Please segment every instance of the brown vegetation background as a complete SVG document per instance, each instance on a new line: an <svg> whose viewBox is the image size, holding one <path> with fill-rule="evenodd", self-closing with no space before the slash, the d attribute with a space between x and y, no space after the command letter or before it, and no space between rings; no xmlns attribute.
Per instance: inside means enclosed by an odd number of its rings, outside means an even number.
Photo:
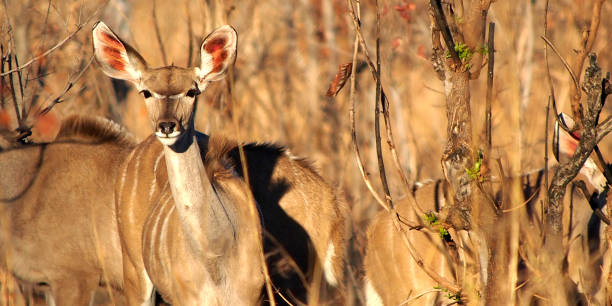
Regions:
<svg viewBox="0 0 612 306"><path fill-rule="evenodd" d="M349 285L359 289L363 273L361 264L367 223L379 208L365 187L355 161L350 132L348 90L341 91L336 98L325 97L325 93L340 64L351 62L355 32L344 0L309 0L223 1L219 0L151 1L91 0L57 1L4 0L0 10L0 41L5 57L13 46L22 64L48 50L83 25L73 38L23 71L24 98L17 101L33 108L27 121L34 125L32 139L38 142L52 140L62 118L73 113L97 114L119 121L141 140L151 133L142 97L125 84L111 82L93 62L60 103L47 115L39 117L36 110L43 108L62 92L67 83L92 59L91 28L96 21L102 20L143 55L151 67L164 66L164 51L167 63L182 66L199 63L199 45L205 35L221 24L230 23L239 34L238 54L232 82L221 81L213 85L199 100L196 128L207 133L222 133L246 141L274 142L285 145L295 154L311 159L324 177L344 193L352 212L352 230ZM441 174L440 158L446 137L444 86L435 75L430 63L431 39L428 1L380 0L382 81L391 104L391 119L401 161L411 180L438 178ZM519 173L544 167L545 109L549 93L544 56L544 1L495 1L489 12L489 19L496 23L493 135L494 158L501 158L507 172ZM590 21L592 2L584 0L561 0L550 3L548 35L564 57L569 58L579 46L581 33ZM371 174L378 177L373 127L375 84L361 57L357 69L357 133L362 155ZM594 49L604 71L611 70L612 5L608 1L603 6L601 23ZM569 99L570 77L558 58L550 52L550 68L560 110L570 113ZM486 78L482 76L472 87L473 121L477 134L483 127ZM9 86L0 87L0 129L15 130L17 124ZM362 24L370 52L374 54L375 14L374 1L361 1ZM393 171L389 171L392 195L398 197L407 192ZM509 159L520 155L521 168L511 169ZM605 154L610 152L612 141L606 139L600 146ZM156 35L155 22L158 26L163 53ZM233 116L239 119L239 132L233 125ZM611 112L609 104L604 110L603 119ZM356 290L355 297L363 302L362 295Z"/></svg>

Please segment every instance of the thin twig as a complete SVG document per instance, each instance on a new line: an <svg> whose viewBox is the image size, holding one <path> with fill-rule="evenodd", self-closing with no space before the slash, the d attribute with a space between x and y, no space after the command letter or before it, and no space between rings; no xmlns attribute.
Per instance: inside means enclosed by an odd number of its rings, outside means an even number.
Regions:
<svg viewBox="0 0 612 306"><path fill-rule="evenodd" d="M491 22L489 24L489 34L487 46L488 50L488 71L487 76L486 99L486 123L485 132L487 144L486 145L486 151L488 156L491 156L492 140L492 118L491 109L493 88L494 72L494 52L495 54L494 43L495 23ZM488 169L488 157L485 160Z"/></svg>
<svg viewBox="0 0 612 306"><path fill-rule="evenodd" d="M247 195L249 202L249 209L251 216L254 220L254 222L261 224L257 204L251 191L251 186L247 161L243 145L239 141L238 146L239 154L242 167L243 177L248 189ZM276 306L276 302L274 297L274 293L272 289L272 281L270 277L269 270L266 263L264 251L262 245L259 245L259 249L258 251L264 276L266 292L271 306ZM240 140L238 116L232 116L234 119L234 126L236 135Z"/></svg>
<svg viewBox="0 0 612 306"><path fill-rule="evenodd" d="M187 67L191 67L193 58L194 48L194 37L192 21L191 11L189 8L189 3L187 2L185 3L186 7L187 22L188 42L188 54Z"/></svg>
<svg viewBox="0 0 612 306"><path fill-rule="evenodd" d="M35 62L45 57L56 50L62 46L71 39L83 28L84 24L78 24L75 31L74 31L55 45L43 53L31 59L27 62L21 66L14 68L2 73L0 76L4 76L24 69L31 65Z"/></svg>
<svg viewBox="0 0 612 306"><path fill-rule="evenodd" d="M353 145L359 170L366 186L378 204L379 204L387 211L391 210L374 189L369 178L369 175L365 172L363 162L361 157L356 134L355 119L355 110L356 106L355 97L355 86L356 64L359 47L359 34L356 32L354 47L350 80L349 100L351 103L351 107L349 115L351 123L351 133ZM347 0L349 10L356 20L360 13L360 6L358 1L356 6L357 14L354 10L352 0Z"/></svg>
<svg viewBox="0 0 612 306"><path fill-rule="evenodd" d="M575 88L577 88L579 91L579 87L578 80L568 63L561 55L557 49L554 45L548 38L544 36L540 36L545 42L552 49L562 62L565 67L573 80ZM545 51L546 53L546 48Z"/></svg>
<svg viewBox="0 0 612 306"><path fill-rule="evenodd" d="M453 282L449 281L427 266L424 262L422 258L418 253L415 248L409 240L404 229L399 224L399 219L395 216L390 216L395 224L396 229L400 231L400 235L404 243L413 259L422 270L430 277L437 282L443 287L455 294L459 293L462 288Z"/></svg>
<svg viewBox="0 0 612 306"><path fill-rule="evenodd" d="M291 255L284 246L280 243L276 237L266 230L264 228L264 234L263 232L264 237L270 241L276 248L281 255L287 260L289 265L295 272L305 288L308 288L308 282L306 276L302 270Z"/></svg>
<svg viewBox="0 0 612 306"><path fill-rule="evenodd" d="M5 63L4 49L4 45L0 44L0 76L4 71L5 67L4 63ZM4 91L0 92L0 108L4 108L5 106L5 97L3 92ZM0 77L0 89L4 89L5 87L5 79L4 77Z"/></svg>
<svg viewBox="0 0 612 306"><path fill-rule="evenodd" d="M156 37L161 53L162 59L165 67L166 65L167 67L167 58L164 46L162 42L161 33L159 27L157 16L156 5L157 0L153 0L153 7L152 11L153 21Z"/></svg>
<svg viewBox="0 0 612 306"><path fill-rule="evenodd" d="M549 156L548 147L548 130L549 122L548 124L551 99L554 106L556 106L555 99L555 95L554 88L550 71L548 55L548 44L545 44L544 54L545 56L545 65L547 74L547 78L549 85L550 93L546 109L545 132L545 140L544 145L545 149L544 162L544 185L546 192L549 188L548 163ZM548 20L549 4L549 0L546 0L545 7L544 30L544 37L547 37L548 33ZM549 205L549 197L548 192L545 193L544 207L547 209ZM542 224L544 224L546 218L542 215ZM556 107L555 108L555 117L557 116Z"/></svg>
<svg viewBox="0 0 612 306"><path fill-rule="evenodd" d="M16 93L14 83L13 74L9 74L9 83L11 91L11 95L12 97L16 115L19 126L21 126L22 122L22 118L19 109L19 102ZM9 53L7 63L8 61L8 70L12 70L13 57L14 53Z"/></svg>
<svg viewBox="0 0 612 306"><path fill-rule="evenodd" d="M375 109L374 116L375 114L375 141L377 156L379 170L379 174L383 189L388 208L394 209L394 207L387 180L382 148L380 130L380 105L382 101L382 89L380 77L380 71L381 67L380 58L380 14L378 0L375 1L376 17L376 70L375 74L376 86Z"/></svg>
<svg viewBox="0 0 612 306"><path fill-rule="evenodd" d="M48 0L47 9L45 15L45 19L43 29L42 38L40 43L40 47L41 49L45 47L46 42L47 34L49 20L49 16L51 5L51 0ZM38 65L37 70L36 68L37 73L41 73L40 72L43 68L43 63L41 60ZM28 69L28 72L26 76L26 89L28 83L30 79L29 76L30 72Z"/></svg>
<svg viewBox="0 0 612 306"><path fill-rule="evenodd" d="M524 206L532 200L539 192L539 186L531 195L531 196L522 203L518 205L507 209L503 209L502 212L504 213L508 213L516 210Z"/></svg>
<svg viewBox="0 0 612 306"><path fill-rule="evenodd" d="M576 84L577 86L580 81L580 75L584 65L584 62L587 56L591 52L597 33L600 22L601 10L604 0L596 0L593 5L589 29L583 32L581 44L572 60L572 65L571 65L573 73L578 76ZM575 86L576 87L571 87L569 93L573 119L576 121L576 127L579 131L582 129L583 107L581 100L582 93L579 87Z"/></svg>
<svg viewBox="0 0 612 306"><path fill-rule="evenodd" d="M601 70L597 64L596 55L590 54L590 65L586 69L583 87L587 96L586 108L583 120L583 127L579 144L571 160L561 165L553 177L550 187L548 191L550 200L549 213L547 217L550 227L555 235L555 239L560 239L560 235L562 230L562 215L563 207L561 201L565 193L565 188L569 182L575 177L584 164L586 160L590 155L596 143L596 135L597 119L602 109L603 105L600 98L602 91L602 81Z"/></svg>
<svg viewBox="0 0 612 306"><path fill-rule="evenodd" d="M544 130L545 135L544 148L545 153L544 158L544 187L547 191L549 187L548 166L549 153L548 138L549 115L551 97L549 97L547 106L546 107L545 132ZM544 207L548 208L549 202L548 192L545 192ZM542 219L545 220L545 218Z"/></svg>
<svg viewBox="0 0 612 306"><path fill-rule="evenodd" d="M597 128L597 143L598 143L609 134L612 129L612 116L610 116L600 123Z"/></svg>
<svg viewBox="0 0 612 306"><path fill-rule="evenodd" d="M89 67L93 61L95 56L91 56L91 57L87 63L76 76L69 81L66 85L63 91L57 97L53 99L49 105L39 112L38 116L41 116L47 114L55 105L64 101L64 97L81 77L84 73Z"/></svg>
<svg viewBox="0 0 612 306"><path fill-rule="evenodd" d="M455 45L447 21L441 6L440 0L430 0L430 4L433 9L434 17L439 30L441 31L443 37L449 53L455 65L460 65L461 61L455 49Z"/></svg>
<svg viewBox="0 0 612 306"><path fill-rule="evenodd" d="M389 110L389 106L390 104L384 91L381 89L382 98L383 114L385 120L385 124L387 136L387 144L392 155L395 166L402 181L407 189L411 186L403 170L404 168L401 164L396 148L390 119ZM417 210L421 216L423 212L417 208Z"/></svg>
<svg viewBox="0 0 612 306"><path fill-rule="evenodd" d="M389 101L381 84L381 89L383 112L385 120L387 136L387 142L393 157L393 160L401 178L407 188L410 188L407 178L403 172L401 164L398 156L392 131L388 109ZM349 12L352 18L356 33L361 47L364 53L364 56L373 78L375 82L379 83L379 77L378 70L372 61L365 41L361 29L360 22L356 15L352 6L349 6ZM355 63L353 63L353 68L355 68ZM354 70L352 74L354 76Z"/></svg>
<svg viewBox="0 0 612 306"><path fill-rule="evenodd" d="M443 292L441 289L431 289L418 294L407 299L398 304L398 306L401 306L406 305L410 303L427 294Z"/></svg>
<svg viewBox="0 0 612 306"><path fill-rule="evenodd" d="M21 118L26 118L26 107L24 97L23 75L21 70L17 70L17 77L19 85L20 98L21 104ZM15 52L14 57L16 66L19 67L19 62L17 54Z"/></svg>
<svg viewBox="0 0 612 306"><path fill-rule="evenodd" d="M401 224L401 219L399 215L392 206L388 206L377 194L374 190L367 175L365 173L358 149L355 128L355 100L354 96L355 88L355 77L356 61L359 45L361 45L366 59L376 81L377 78L376 70L370 58L361 32L360 23L358 18L359 14L359 1L356 2L357 14L351 0L347 0L348 7L355 27L356 37L354 45L353 64L351 76L350 99L352 106L350 114L350 118L352 123L352 132L353 142L357 157L358 164L363 178L366 185L377 201L386 211L390 212L390 217L396 229L399 233L412 258L423 271L430 277L444 287L455 294L461 291L461 287L441 276L434 270L425 265L423 260L418 253L415 248L409 240L405 231ZM417 206L413 196L411 198L416 207ZM381 95L384 93L381 85Z"/></svg>
<svg viewBox="0 0 612 306"><path fill-rule="evenodd" d="M582 192L583 196L587 201L588 202L590 207L593 211L602 221L608 225L610 225L610 220L603 213L599 207L591 205L591 196L587 190L586 188L586 184L581 180L578 181L573 183L572 187L576 187L577 188Z"/></svg>

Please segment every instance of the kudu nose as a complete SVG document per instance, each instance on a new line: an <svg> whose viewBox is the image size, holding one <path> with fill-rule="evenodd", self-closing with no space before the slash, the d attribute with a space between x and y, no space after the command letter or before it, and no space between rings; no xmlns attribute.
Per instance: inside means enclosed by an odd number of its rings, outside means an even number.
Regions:
<svg viewBox="0 0 612 306"><path fill-rule="evenodd" d="M176 127L176 123L174 122L170 122L166 121L164 122L160 122L158 125L158 130L162 132L164 134L168 135L174 132Z"/></svg>

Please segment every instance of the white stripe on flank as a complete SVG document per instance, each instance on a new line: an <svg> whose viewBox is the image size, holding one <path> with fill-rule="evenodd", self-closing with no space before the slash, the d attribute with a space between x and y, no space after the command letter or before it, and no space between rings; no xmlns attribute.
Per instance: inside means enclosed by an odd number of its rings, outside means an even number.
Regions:
<svg viewBox="0 0 612 306"><path fill-rule="evenodd" d="M153 172L155 173L157 172L157 168L159 163L161 159L164 155L163 149L159 154L154 164Z"/></svg>
<svg viewBox="0 0 612 306"><path fill-rule="evenodd" d="M139 154L136 155L136 161L134 173L135 173L134 180L131 193L130 196L130 202L133 203L137 194L138 181L139 177L140 169L139 170L141 160L142 158L141 154L144 149L144 147Z"/></svg>
<svg viewBox="0 0 612 306"><path fill-rule="evenodd" d="M155 193L156 187L156 178L157 168L160 161L163 156L164 156L163 151L161 151L154 164L153 173L153 178L149 193L149 198L148 202L151 202L154 191Z"/></svg>
<svg viewBox="0 0 612 306"><path fill-rule="evenodd" d="M130 162L137 148L134 148L130 153L127 158L126 160L127 162L126 166L123 170L121 177L118 194L117 196L117 200L121 200L123 191L125 185L129 162Z"/></svg>
<svg viewBox="0 0 612 306"><path fill-rule="evenodd" d="M152 282L149 277L146 271L146 270L143 269L141 273L143 274L143 279L145 283L143 294L144 302L140 305L145 306L151 306L155 305L155 299L154 301L155 295L153 290L154 288Z"/></svg>
<svg viewBox="0 0 612 306"><path fill-rule="evenodd" d="M333 286L337 286L338 284L337 278L336 278L334 269L333 260L335 256L335 249L334 245L332 241L330 241L328 247L326 254L323 269L324 267L324 274L327 281L327 282Z"/></svg>
<svg viewBox="0 0 612 306"><path fill-rule="evenodd" d="M372 285L370 280L367 277L365 280L366 286L365 290L366 300L366 305L369 306L382 306L383 304L382 298L380 296L376 291Z"/></svg>
<svg viewBox="0 0 612 306"><path fill-rule="evenodd" d="M149 249L150 255L149 253L150 258L156 258L155 254L156 255L162 254L163 248L161 241L164 237L160 237L160 231L162 231L166 221L171 218L164 215L164 209L172 197L172 193L168 191L168 183L161 191L162 195L159 199L159 202L156 208L155 208L158 212L156 216L157 217L153 223L151 230L151 240L153 244ZM158 229L161 226L162 230Z"/></svg>

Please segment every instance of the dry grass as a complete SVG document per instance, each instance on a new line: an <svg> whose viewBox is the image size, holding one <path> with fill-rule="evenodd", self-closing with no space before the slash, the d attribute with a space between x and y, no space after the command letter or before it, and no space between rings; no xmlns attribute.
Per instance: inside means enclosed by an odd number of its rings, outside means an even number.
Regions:
<svg viewBox="0 0 612 306"><path fill-rule="evenodd" d="M182 1L156 1L159 32L169 62L184 67L192 56L197 64L197 51L203 35L225 22L234 26L239 34L238 55L230 101L225 82L215 84L200 98L196 126L201 132L224 133L248 141L269 141L284 144L294 153L313 160L324 177L342 190L351 208L352 226L349 287L355 303L361 304L362 257L365 245L365 229L378 207L365 187L354 159L350 134L348 91L343 91L334 99L324 94L339 65L351 61L354 33L344 0L279 0L253 1L186 0ZM67 82L92 56L90 29L95 21L102 20L138 49L151 66L162 66L163 60L155 32L151 1L124 2L120 0L30 1L7 0L1 8L0 42L4 47L4 56L12 45L23 63L50 48L76 29L76 24L90 20L80 32L63 46L24 71L25 102L37 101L35 108L44 107L63 90ZM382 79L391 103L391 118L400 158L411 180L441 177L440 157L446 136L443 84L437 79L429 61L431 41L426 1L382 0L382 31L381 35ZM493 158L501 158L505 171L515 173L543 167L545 109L548 93L545 71L543 34L544 3L540 1L496 1L488 14L496 24L496 62L493 109ZM109 117L123 124L141 140L151 132L142 99L135 91L106 78L94 62L66 96L66 101L58 105L46 116L39 118L31 114L35 142L53 139L61 119L71 113L93 113ZM590 1L562 0L553 2L549 15L549 37L565 57L569 57L580 42L580 31L590 20ZM357 66L357 130L359 144L368 170L376 171L376 151L374 147L373 118L375 84L366 66ZM610 36L612 28L612 5L604 3L602 14L603 18L594 50L604 71L611 68ZM560 110L569 112L569 76L558 59L551 56L550 68ZM475 131L480 131L484 122L485 78L472 83L472 105ZM0 87L0 127L12 129L17 126L8 86ZM361 11L365 37L369 44L370 52L374 52L375 15L372 1L363 1ZM399 196L407 192L393 171L388 171L392 196ZM612 141L604 140L600 147L605 154L611 150ZM231 116L236 116L242 130L236 135ZM194 35L189 38L188 23L190 19ZM603 118L611 111L607 105ZM194 50L189 54L190 42Z"/></svg>

